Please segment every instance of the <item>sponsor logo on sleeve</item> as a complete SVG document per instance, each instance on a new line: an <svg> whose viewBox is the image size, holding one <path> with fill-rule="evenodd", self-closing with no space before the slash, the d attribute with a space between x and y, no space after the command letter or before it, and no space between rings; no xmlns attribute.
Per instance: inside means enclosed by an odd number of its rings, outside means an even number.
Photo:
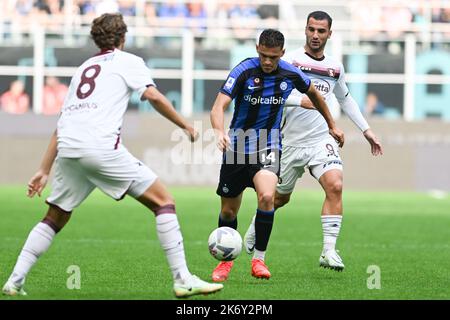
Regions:
<svg viewBox="0 0 450 320"><path fill-rule="evenodd" d="M234 78L230 76L227 80L225 86L226 89L231 89L235 82L235 78Z"/></svg>

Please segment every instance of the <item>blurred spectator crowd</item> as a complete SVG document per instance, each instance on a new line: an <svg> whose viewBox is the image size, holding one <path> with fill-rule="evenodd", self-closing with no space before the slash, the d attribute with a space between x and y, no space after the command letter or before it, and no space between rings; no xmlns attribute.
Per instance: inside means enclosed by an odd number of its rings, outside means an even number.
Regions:
<svg viewBox="0 0 450 320"><path fill-rule="evenodd" d="M215 27L225 24L232 25L236 31L234 35L241 37L247 33L242 34L240 29L248 29L254 31L257 20L278 19L278 5L256 5L254 1L243 0L211 1L183 1L171 0L161 1L140 0L136 1L132 0L1 0L0 5L0 23L4 23L3 32L10 30L20 31L21 27L33 21L38 21L40 25L45 25L48 31L60 31L63 24L70 23L74 26L89 25L93 18L106 12L121 12L128 20L129 26L141 26L167 28L190 28L199 33L205 32L209 24Z"/></svg>
<svg viewBox="0 0 450 320"><path fill-rule="evenodd" d="M333 3L319 0L313 3L303 0L268 0L262 1L240 0L0 0L0 45L4 39L16 40L20 46L23 34L33 34L33 25L45 26L47 34L64 35L77 32L81 29L88 30L93 18L107 12L119 12L124 15L130 30L143 28L146 41L158 41L166 47L177 41L177 47L181 39L167 41L172 35L182 29L189 29L193 31L196 41L205 48L228 49L237 44L254 43L256 31L270 27L291 31L298 35L303 32L306 14L314 10L325 10L333 16L333 29L339 32L348 32L352 40L357 39L361 44L369 43L372 47L395 44L407 33L416 33L419 42L430 43L434 47L444 42L449 49L450 39L450 0L337 0ZM25 83L19 80L14 80L6 92L0 92L0 111L16 114L21 114L29 111L31 102L28 94L24 91ZM43 92L43 100L42 113L47 115L58 114L68 87L54 77L46 77ZM369 115L382 114L386 108L375 93L367 93L365 111ZM135 41L134 36L129 36L126 41Z"/></svg>
<svg viewBox="0 0 450 320"><path fill-rule="evenodd" d="M30 96L25 91L25 83L21 80L18 79L11 82L9 89L0 95L0 110L6 113L20 115L30 111ZM60 81L57 77L49 76L45 78L45 84L43 90L43 101L41 113L44 115L55 115L59 114L69 87Z"/></svg>
<svg viewBox="0 0 450 320"><path fill-rule="evenodd" d="M75 26L88 25L94 16L107 12L120 12L129 19L132 24L141 26L165 28L191 28L198 34L206 33L208 28L215 29L223 27L232 29L232 36L241 39L253 35L255 28L276 27L280 21L288 26L292 24L290 20L300 20L304 21L306 12L301 6L308 5L308 12L312 4L302 1L283 1L279 0L267 1L259 5L258 1L242 0L196 0L192 1L184 0L78 0L2 0L0 6L0 24L3 19L4 29L19 29L31 17L43 24L50 30L61 30L61 24L70 23ZM380 34L384 34L391 38L397 38L402 32L413 31L419 32L431 24L450 23L450 0L401 0L379 1L364 0L360 1L351 0L339 3L346 9L351 23L357 27L352 29L357 32L364 38L371 38ZM315 9L327 10L327 6L321 6L319 0ZM301 14L301 20L297 17Z"/></svg>

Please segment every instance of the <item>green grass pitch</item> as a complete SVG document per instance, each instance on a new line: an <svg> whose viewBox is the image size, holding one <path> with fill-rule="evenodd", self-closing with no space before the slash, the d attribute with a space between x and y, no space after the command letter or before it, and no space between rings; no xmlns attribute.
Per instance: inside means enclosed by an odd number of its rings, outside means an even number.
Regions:
<svg viewBox="0 0 450 320"><path fill-rule="evenodd" d="M341 273L317 267L322 244L320 216L323 194L318 191L304 191L299 188L288 205L277 212L266 258L273 277L269 281L252 278L250 274L250 257L244 251L238 258L223 291L210 296L196 296L189 299L403 299L450 299L450 197L439 199L420 193L360 192L345 191L344 198L345 213L338 246L347 268ZM175 299L172 292L172 281L165 257L157 239L153 214L129 197L118 203L99 192L94 192L74 213L68 225L56 238L48 252L42 256L29 275L26 286L29 296L22 298L1 297L0 299ZM208 279L216 263L207 250L207 236L217 225L220 200L213 188L170 188L176 200L179 220L181 225L188 264L191 271L204 279ZM13 267L19 252L30 230L43 216L47 208L43 198L29 199L25 197L25 188L2 186L0 190L0 283L4 283ZM253 190L247 188L239 215L238 229L243 236L256 208L256 199ZM67 282L72 274L66 270L73 265L80 267L81 289L68 289ZM368 289L367 283L372 274L367 268L372 265L380 267L381 289Z"/></svg>

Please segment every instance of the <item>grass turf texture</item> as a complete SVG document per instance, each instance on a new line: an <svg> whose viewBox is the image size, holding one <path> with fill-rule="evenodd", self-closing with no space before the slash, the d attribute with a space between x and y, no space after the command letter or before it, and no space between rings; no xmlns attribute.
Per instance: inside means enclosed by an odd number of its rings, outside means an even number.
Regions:
<svg viewBox="0 0 450 320"><path fill-rule="evenodd" d="M450 216L450 196L440 200L421 193L356 192L346 191L344 196L345 214L338 245L346 267L341 273L317 267L322 245L322 234L319 214L323 199L322 191L297 191L288 205L277 212L266 259L273 277L268 281L251 278L250 272L250 258L243 249L223 290L215 295L190 297L190 299L437 299L450 299L450 240L449 236ZM43 255L29 274L25 288L30 296L18 298L1 296L1 299L173 299L171 275L165 257L157 239L153 214L129 196L119 203L96 191L76 210L66 228L58 235L47 253ZM181 225L188 264L191 271L209 282L211 273L217 262L208 253L207 242L209 234L217 225L220 200L212 188L170 188L177 202L178 217ZM43 216L47 208L42 198L31 199L25 198L25 188L4 186L0 190L0 279L1 285L7 280L29 231ZM246 190L240 211L238 229L243 237L256 207L256 196L250 188ZM372 275L366 271L369 265L377 265L381 271L381 289L368 290L367 279ZM70 265L79 266L81 273L81 289L69 290L66 285L71 273L66 272Z"/></svg>

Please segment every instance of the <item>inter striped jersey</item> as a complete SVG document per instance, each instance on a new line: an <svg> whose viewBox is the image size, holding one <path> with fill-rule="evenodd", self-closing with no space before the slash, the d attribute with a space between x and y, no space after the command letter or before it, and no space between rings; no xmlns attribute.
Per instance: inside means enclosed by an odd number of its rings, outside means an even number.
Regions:
<svg viewBox="0 0 450 320"><path fill-rule="evenodd" d="M259 57L245 59L230 72L220 91L235 100L235 108L230 127L229 134L231 142L231 149L236 152L248 154L267 149L281 149L281 138L280 127L282 116L282 110L287 98L293 89L305 93L309 88L311 81L303 72L286 61L280 60L278 67L271 73L265 73L260 66Z"/></svg>

